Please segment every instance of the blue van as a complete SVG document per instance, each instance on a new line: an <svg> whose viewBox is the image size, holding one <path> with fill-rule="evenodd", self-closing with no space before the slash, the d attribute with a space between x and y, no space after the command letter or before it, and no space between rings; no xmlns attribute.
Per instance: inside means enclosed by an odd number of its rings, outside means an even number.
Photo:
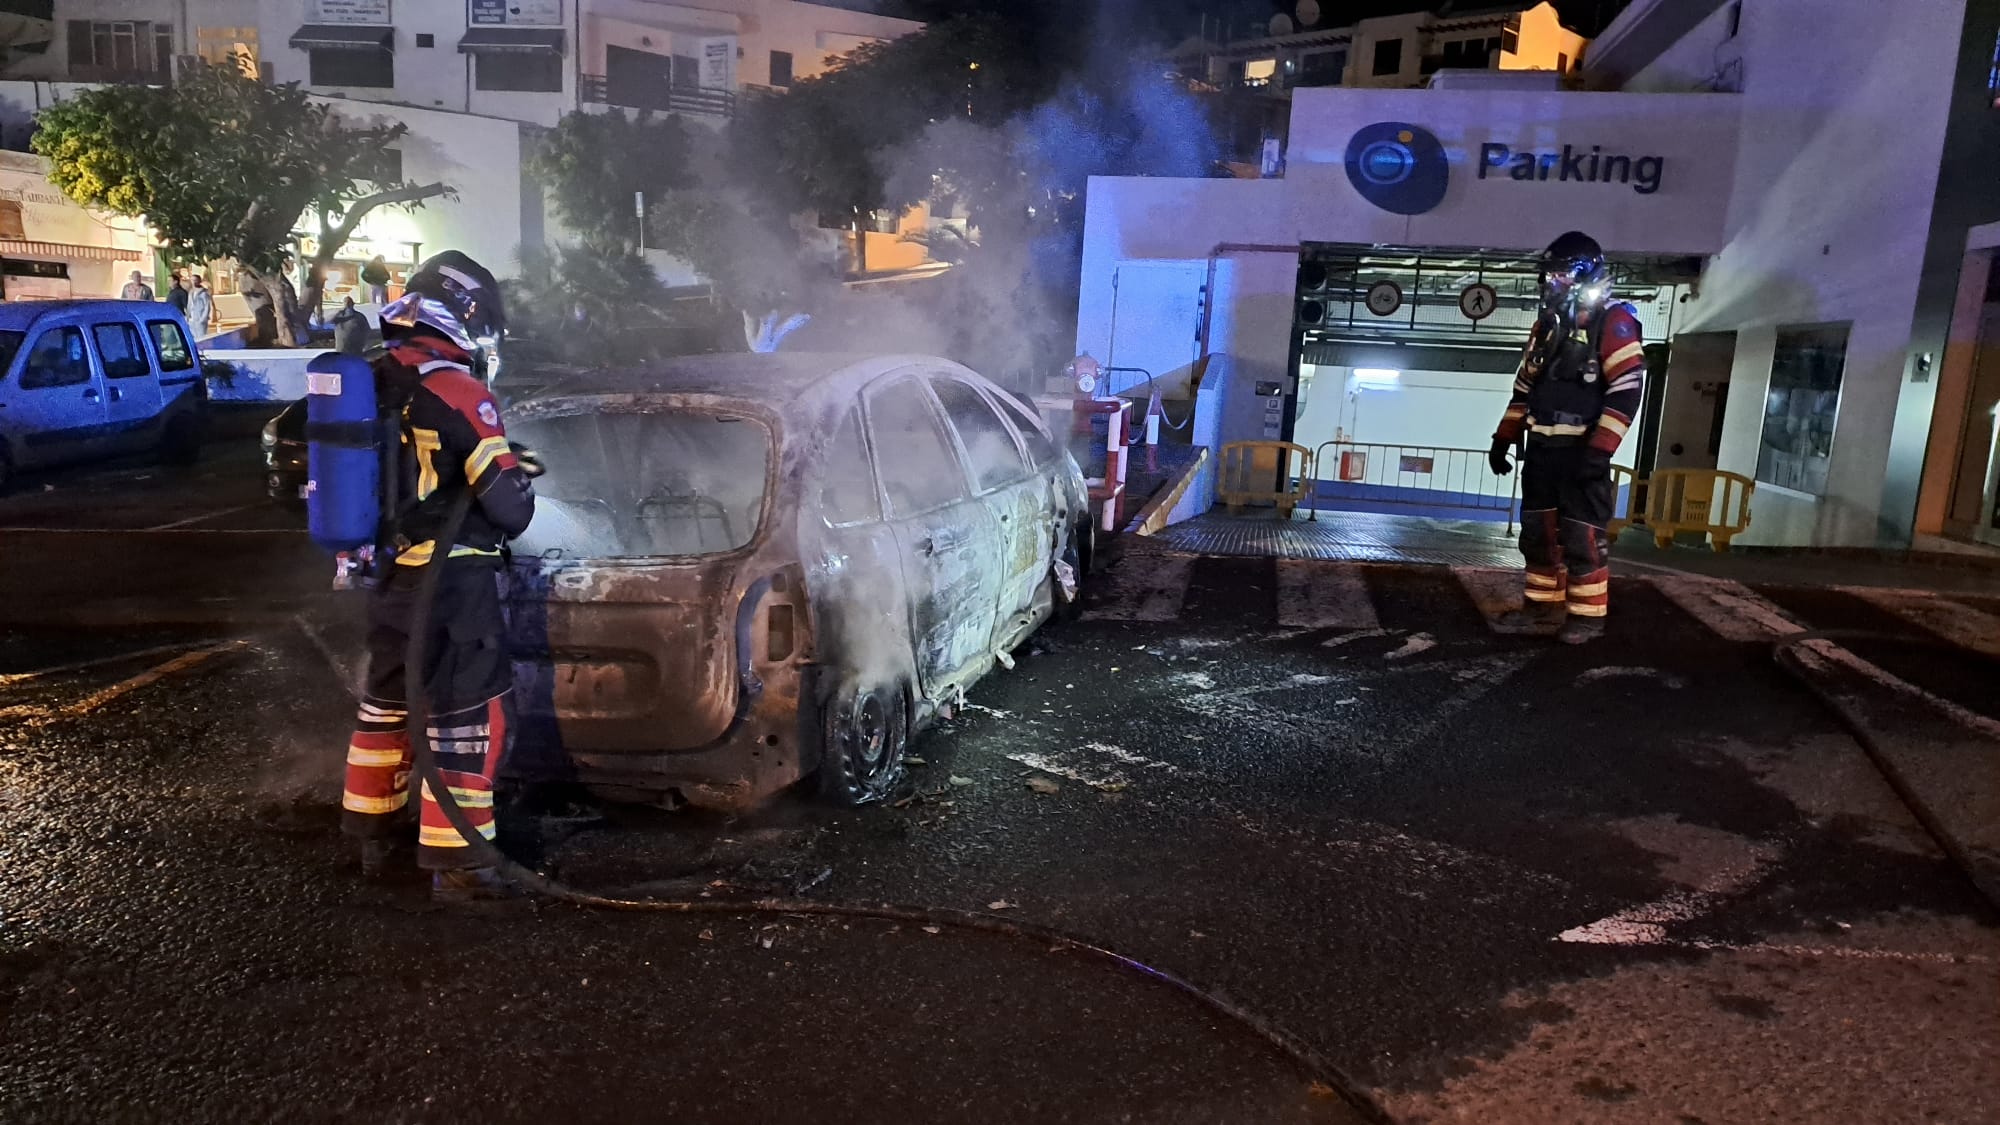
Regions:
<svg viewBox="0 0 2000 1125"><path fill-rule="evenodd" d="M0 492L17 470L153 450L170 462L191 462L199 451L207 392L193 334L171 304L116 300L73 300L0 304Z"/></svg>

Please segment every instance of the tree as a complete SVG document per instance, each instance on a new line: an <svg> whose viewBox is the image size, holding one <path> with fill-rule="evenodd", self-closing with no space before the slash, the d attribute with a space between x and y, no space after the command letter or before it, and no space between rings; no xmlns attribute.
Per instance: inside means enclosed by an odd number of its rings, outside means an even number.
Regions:
<svg viewBox="0 0 2000 1125"><path fill-rule="evenodd" d="M602 113L573 112L563 117L529 153L528 169L550 188L557 217L587 246L600 252L633 251L640 231L634 195L654 196L690 186L696 178L691 166L693 150L687 130L676 115L657 119L643 110L633 118L615 109Z"/></svg>
<svg viewBox="0 0 2000 1125"><path fill-rule="evenodd" d="M143 217L176 254L200 260L233 258L250 283L245 293L276 303L278 343L296 346L297 300L281 270L291 233L304 216L317 223L319 245L308 274L307 302L316 306L324 272L367 212L384 205L419 206L428 198L450 194L447 185L390 181L382 171L384 149L408 131L402 123L352 125L292 84L269 86L231 67L195 66L170 87L109 86L92 89L40 111L31 148L52 161L51 181L78 203L131 217Z"/></svg>

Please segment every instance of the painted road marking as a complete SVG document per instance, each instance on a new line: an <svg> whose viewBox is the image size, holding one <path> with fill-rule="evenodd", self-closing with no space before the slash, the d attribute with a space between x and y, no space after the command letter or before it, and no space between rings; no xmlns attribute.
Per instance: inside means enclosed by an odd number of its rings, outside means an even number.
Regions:
<svg viewBox="0 0 2000 1125"><path fill-rule="evenodd" d="M1764 642L1807 631L1806 626L1781 608L1735 581L1663 577L1654 580L1655 586L1671 601L1723 639L1741 642Z"/></svg>
<svg viewBox="0 0 2000 1125"><path fill-rule="evenodd" d="M90 669L96 667L170 653L181 653L199 647L202 642L185 642L183 643L157 646L110 655L56 665L25 672L0 674L0 686L9 686L49 676Z"/></svg>
<svg viewBox="0 0 2000 1125"><path fill-rule="evenodd" d="M1453 567L1454 575L1491 630L1504 635L1547 635L1544 628L1503 626L1499 620L1500 616L1524 607L1522 571L1472 567Z"/></svg>
<svg viewBox="0 0 2000 1125"><path fill-rule="evenodd" d="M1760 848L1752 850L1710 874L1699 885L1674 891L1656 900L1623 910L1588 924L1563 931L1554 940L1567 943L1623 945L1656 944L1666 940L1668 924L1691 921L1713 912L1733 895L1754 885L1765 870L1778 858L1772 851Z"/></svg>
<svg viewBox="0 0 2000 1125"><path fill-rule="evenodd" d="M1109 594L1106 601L1084 612L1082 620L1168 622L1178 618L1184 602L1195 557L1187 555L1163 555L1146 559L1144 567L1135 567L1136 559L1114 569L1107 583Z"/></svg>
<svg viewBox="0 0 2000 1125"><path fill-rule="evenodd" d="M1358 567L1312 560L1280 559L1276 561L1277 587L1277 622L1282 627L1311 629L1332 628L1367 630L1379 628L1380 624L1368 587Z"/></svg>
<svg viewBox="0 0 2000 1125"><path fill-rule="evenodd" d="M142 529L151 532L171 530L267 506L268 501L257 502L214 511Z"/></svg>
<svg viewBox="0 0 2000 1125"><path fill-rule="evenodd" d="M124 695L152 684L168 676L193 668L214 657L247 648L249 641L238 640L187 653L61 707L27 706L0 708L0 719L42 719L83 716Z"/></svg>
<svg viewBox="0 0 2000 1125"><path fill-rule="evenodd" d="M1931 592L1869 587L1843 586L1836 589L1861 599L1915 624L1958 646L1992 657L2000 657L2000 618L1975 608L1957 603Z"/></svg>

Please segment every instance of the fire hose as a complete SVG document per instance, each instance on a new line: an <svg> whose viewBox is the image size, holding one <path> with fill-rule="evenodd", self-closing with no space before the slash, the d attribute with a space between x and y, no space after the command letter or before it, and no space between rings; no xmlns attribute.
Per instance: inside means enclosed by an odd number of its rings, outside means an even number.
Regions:
<svg viewBox="0 0 2000 1125"><path fill-rule="evenodd" d="M440 565L446 560L475 498L466 488L452 506L434 542L440 544L421 571L406 656L407 729L412 732L413 772L474 855L518 887L554 900L597 909L691 915L808 916L871 919L994 934L1082 952L1099 961L1128 969L1174 990L1247 1029L1370 1122L1386 1123L1390 1120L1355 1080L1306 1043L1240 1006L1177 975L1087 938L1045 925L948 908L885 904L850 904L799 899L767 898L744 900L624 899L573 889L513 860L475 827L440 774L430 739L428 688L425 672Z"/></svg>

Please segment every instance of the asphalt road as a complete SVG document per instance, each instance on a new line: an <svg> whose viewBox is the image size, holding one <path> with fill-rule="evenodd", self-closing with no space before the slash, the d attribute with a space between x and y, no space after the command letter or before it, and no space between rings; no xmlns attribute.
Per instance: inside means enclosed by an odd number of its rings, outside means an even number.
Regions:
<svg viewBox="0 0 2000 1125"><path fill-rule="evenodd" d="M928 905L1032 921L1090 937L1213 990L1322 1055L1388 1116L1402 1122L1986 1122L2000 1113L2000 921L1821 706L1778 671L1760 624L1774 617L1929 638L2000 616L2000 597L1957 590L1923 617L1884 595L1758 585L1711 604L1672 582L1616 581L1612 635L1582 650L1494 634L1481 614L1478 573L1134 554L1100 577L1085 621L1051 629L920 746L911 789L897 805L839 814L790 797L739 820L594 806L557 791L520 792L503 818L508 848L579 886L727 899L785 894L832 902ZM254 463L238 448L181 475L133 465L29 483L0 510L0 1120L735 1121L1352 1121L1361 1115L1254 1032L1139 974L1045 943L866 921L613 914L550 905L438 911L416 878L363 884L333 828L349 703L325 656L347 607L321 596L312 548L257 499ZM1988 663L1903 644L1864 653L1923 691L1925 711L1975 726L1993 711Z"/></svg>

